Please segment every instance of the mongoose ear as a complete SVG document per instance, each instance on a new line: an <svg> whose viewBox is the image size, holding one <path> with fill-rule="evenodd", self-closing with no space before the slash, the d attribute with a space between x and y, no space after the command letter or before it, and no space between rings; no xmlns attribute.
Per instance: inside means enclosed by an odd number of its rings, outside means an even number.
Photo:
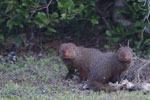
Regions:
<svg viewBox="0 0 150 100"><path fill-rule="evenodd" d="M119 46L122 47L123 47L122 44L119 43Z"/></svg>
<svg viewBox="0 0 150 100"><path fill-rule="evenodd" d="M127 47L129 47L129 44L130 40L128 40Z"/></svg>
<svg viewBox="0 0 150 100"><path fill-rule="evenodd" d="M73 46L73 51L75 57L77 54L77 47L75 46Z"/></svg>

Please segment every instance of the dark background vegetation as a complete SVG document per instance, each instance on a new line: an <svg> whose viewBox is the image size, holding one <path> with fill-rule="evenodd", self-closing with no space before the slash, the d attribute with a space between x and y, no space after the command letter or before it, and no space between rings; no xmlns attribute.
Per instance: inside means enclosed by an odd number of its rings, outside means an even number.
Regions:
<svg viewBox="0 0 150 100"><path fill-rule="evenodd" d="M130 47L134 48L137 55L150 55L150 29L148 21L149 21L149 1L143 0L0 0L0 53L4 54L13 50L18 51L26 51L31 50L39 52L40 51L46 49L50 47L57 47L60 43L65 42L73 42L78 45L82 45L88 47L93 47L98 48L101 50L112 50L118 48L120 44L126 46L129 40Z"/></svg>

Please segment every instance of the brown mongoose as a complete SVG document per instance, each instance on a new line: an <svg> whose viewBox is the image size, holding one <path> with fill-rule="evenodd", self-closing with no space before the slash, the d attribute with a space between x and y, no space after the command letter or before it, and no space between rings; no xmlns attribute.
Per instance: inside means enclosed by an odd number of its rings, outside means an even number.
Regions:
<svg viewBox="0 0 150 100"><path fill-rule="evenodd" d="M109 82L111 81L115 82L114 81L118 80L118 77L119 79L121 73L126 70L131 66L132 58L133 54L132 50L128 47L120 47L116 53L110 52L104 53L100 55L102 56L99 56L97 60L93 65L90 70L88 78L88 86L89 88L94 90L95 91L100 91L102 90L108 92L116 91L116 89L108 85Z"/></svg>
<svg viewBox="0 0 150 100"><path fill-rule="evenodd" d="M74 45L76 44L70 43L64 43L60 45L59 52L60 55L66 65L68 69L68 72L66 76L66 80L68 78L72 78L72 77L75 72L75 70L79 72L80 74L80 82L87 79L89 71L90 68L93 62L95 62L96 58L97 60L98 55L102 54L101 53L98 49L90 48L86 48L78 46Z"/></svg>

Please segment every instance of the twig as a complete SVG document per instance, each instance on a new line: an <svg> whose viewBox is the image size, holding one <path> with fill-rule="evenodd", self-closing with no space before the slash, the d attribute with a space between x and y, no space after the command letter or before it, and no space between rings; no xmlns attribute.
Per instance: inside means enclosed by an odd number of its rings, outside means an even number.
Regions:
<svg viewBox="0 0 150 100"><path fill-rule="evenodd" d="M129 48L129 44L130 40L129 39L127 45Z"/></svg>
<svg viewBox="0 0 150 100"><path fill-rule="evenodd" d="M48 18L49 16L49 7L52 2L52 0L50 0L46 7L47 13Z"/></svg>
<svg viewBox="0 0 150 100"><path fill-rule="evenodd" d="M148 10L148 14L144 17L144 22L146 19L149 24L150 24L149 18L150 14L150 0L144 0L144 2L143 6L146 6L147 3ZM147 28L145 25L144 28L143 27L141 34L142 32L141 37L141 41L142 41L144 37L143 36L144 32ZM144 8L143 10L145 10Z"/></svg>
<svg viewBox="0 0 150 100"><path fill-rule="evenodd" d="M29 19L31 19L34 13L36 13L36 11L37 11L41 10L46 9L47 15L49 18L49 7L52 2L52 0L51 0L47 3L45 3L47 4L43 6L43 5L40 7L34 9L30 9L30 10L34 10L35 12L34 12L30 15Z"/></svg>
<svg viewBox="0 0 150 100"><path fill-rule="evenodd" d="M29 18L30 20L34 14L35 13L37 12L35 11L37 11L41 10L46 9L46 5L33 9L29 9L33 11L34 9L35 12L32 13L31 14Z"/></svg>
<svg viewBox="0 0 150 100"><path fill-rule="evenodd" d="M142 67L138 69L137 74L137 78L138 82L141 82L140 78L140 74L141 70L148 66L150 63L150 61L147 61Z"/></svg>
<svg viewBox="0 0 150 100"><path fill-rule="evenodd" d="M102 17L101 17L106 25L106 26L110 31L111 29L111 28L108 21L106 19L103 15L102 11L96 6L96 8L98 12Z"/></svg>
<svg viewBox="0 0 150 100"><path fill-rule="evenodd" d="M150 25L149 17L150 15L150 0L145 0L145 6L147 2L148 12L149 13L145 16L144 20L147 20Z"/></svg>

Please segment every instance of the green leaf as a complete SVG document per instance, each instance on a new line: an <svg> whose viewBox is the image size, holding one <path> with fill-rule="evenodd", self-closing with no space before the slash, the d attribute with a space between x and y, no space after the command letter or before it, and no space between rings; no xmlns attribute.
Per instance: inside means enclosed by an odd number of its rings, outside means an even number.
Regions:
<svg viewBox="0 0 150 100"><path fill-rule="evenodd" d="M86 7L82 4L81 3L79 10L79 12L82 12L85 8Z"/></svg>
<svg viewBox="0 0 150 100"><path fill-rule="evenodd" d="M56 30L54 28L50 27L49 26L48 31L56 33Z"/></svg>
<svg viewBox="0 0 150 100"><path fill-rule="evenodd" d="M150 45L150 39L146 39L144 42L145 45Z"/></svg>
<svg viewBox="0 0 150 100"><path fill-rule="evenodd" d="M8 20L7 23L7 28L8 26L10 30L11 29L15 26L17 26L21 28L23 28L23 24L21 23L21 19L18 19L14 17L14 18Z"/></svg>
<svg viewBox="0 0 150 100"><path fill-rule="evenodd" d="M32 5L32 0L22 0L22 5L24 6L28 6ZM43 1L44 1L45 0L43 0Z"/></svg>
<svg viewBox="0 0 150 100"><path fill-rule="evenodd" d="M0 34L0 40L3 40L4 38L3 34L1 32Z"/></svg>
<svg viewBox="0 0 150 100"><path fill-rule="evenodd" d="M66 20L67 18L66 14L64 12L62 15L61 13L61 18L62 20Z"/></svg>
<svg viewBox="0 0 150 100"><path fill-rule="evenodd" d="M58 2L58 8L61 8L59 9L63 8L63 4L60 2Z"/></svg>
<svg viewBox="0 0 150 100"><path fill-rule="evenodd" d="M41 20L39 19L34 20L34 22L41 28L43 28L45 26Z"/></svg>
<svg viewBox="0 0 150 100"><path fill-rule="evenodd" d="M0 18L0 25L3 21L4 23L4 19Z"/></svg>
<svg viewBox="0 0 150 100"><path fill-rule="evenodd" d="M136 24L136 26L141 26L141 25L140 21L137 21Z"/></svg>
<svg viewBox="0 0 150 100"><path fill-rule="evenodd" d="M122 39L119 37L114 37L116 38L112 38L112 41L116 43L117 43Z"/></svg>
<svg viewBox="0 0 150 100"><path fill-rule="evenodd" d="M38 12L37 16L36 17L42 20L44 19L48 19L47 18L46 14L42 12Z"/></svg>
<svg viewBox="0 0 150 100"><path fill-rule="evenodd" d="M58 13L55 12L50 15L52 19L53 18L58 18Z"/></svg>
<svg viewBox="0 0 150 100"><path fill-rule="evenodd" d="M104 45L104 48L109 49L111 47L108 45Z"/></svg>
<svg viewBox="0 0 150 100"><path fill-rule="evenodd" d="M13 9L15 5L15 2L17 1L12 1L14 0L8 2L8 4L7 9L6 7L5 13L7 13L13 10Z"/></svg>
<svg viewBox="0 0 150 100"><path fill-rule="evenodd" d="M136 43L135 41L136 47L137 48L139 49L141 47L142 41L137 41Z"/></svg>
<svg viewBox="0 0 150 100"><path fill-rule="evenodd" d="M37 14L35 19L34 22L39 25L40 28L46 27L49 23L50 25L50 21L52 21L48 19L45 13L41 12L37 12L39 13Z"/></svg>
<svg viewBox="0 0 150 100"><path fill-rule="evenodd" d="M42 28L45 26L44 24L40 23L39 22L39 27Z"/></svg>
<svg viewBox="0 0 150 100"><path fill-rule="evenodd" d="M23 28L23 24L22 26L21 22L17 21L13 21L13 24L21 28Z"/></svg>
<svg viewBox="0 0 150 100"><path fill-rule="evenodd" d="M73 0L59 0L58 4L58 8L61 10L67 10L69 7L69 9L72 8L73 9L75 5L74 4Z"/></svg>
<svg viewBox="0 0 150 100"><path fill-rule="evenodd" d="M24 15L27 20L29 18L29 14L27 13L24 14Z"/></svg>
<svg viewBox="0 0 150 100"><path fill-rule="evenodd" d="M24 45L24 42L22 38L18 35L14 35L13 37L16 42L20 45Z"/></svg>
<svg viewBox="0 0 150 100"><path fill-rule="evenodd" d="M13 25L13 22L10 18L7 22L7 28L8 26L10 30L11 29Z"/></svg>
<svg viewBox="0 0 150 100"><path fill-rule="evenodd" d="M92 24L99 24L99 21L96 19L92 19L90 20Z"/></svg>
<svg viewBox="0 0 150 100"><path fill-rule="evenodd" d="M108 29L106 32L106 35L110 37L112 36L112 35Z"/></svg>

